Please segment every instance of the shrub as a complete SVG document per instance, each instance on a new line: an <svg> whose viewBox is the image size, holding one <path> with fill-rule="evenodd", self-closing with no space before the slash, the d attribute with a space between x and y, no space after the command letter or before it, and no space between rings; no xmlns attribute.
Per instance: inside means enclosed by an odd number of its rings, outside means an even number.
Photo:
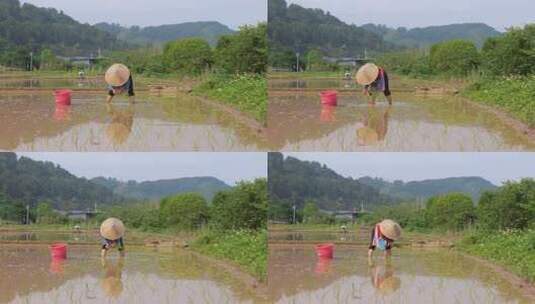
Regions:
<svg viewBox="0 0 535 304"><path fill-rule="evenodd" d="M479 63L479 55L476 47L474 43L470 41L460 40L452 40L443 42L433 45L430 52L430 66L436 73L445 73L456 76L465 76L478 67Z"/></svg>
<svg viewBox="0 0 535 304"><path fill-rule="evenodd" d="M160 218L162 222L169 226L187 230L193 230L199 228L206 221L208 213L207 203L203 196L197 193L184 193L176 196L165 198L160 202Z"/></svg>
<svg viewBox="0 0 535 304"><path fill-rule="evenodd" d="M200 38L187 38L185 39L169 42L164 46L163 60L167 68L171 72L175 72L188 75L198 75L210 68L213 62L212 51L208 42Z"/></svg>

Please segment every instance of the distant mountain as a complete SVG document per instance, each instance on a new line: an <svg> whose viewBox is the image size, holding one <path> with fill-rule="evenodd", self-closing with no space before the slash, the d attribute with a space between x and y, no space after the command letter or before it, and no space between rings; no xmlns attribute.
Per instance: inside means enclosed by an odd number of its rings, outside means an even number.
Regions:
<svg viewBox="0 0 535 304"><path fill-rule="evenodd" d="M83 24L70 17L63 12L55 9L38 7L28 3L21 4L18 0L0 0L0 55L7 55L1 53L8 53L13 57L18 52L24 55L30 51L37 52L46 48L52 49L56 54L65 55L83 55L96 54L99 49L106 50L112 50L124 47L126 43L117 41L114 35L96 28L88 24Z"/></svg>
<svg viewBox="0 0 535 304"><path fill-rule="evenodd" d="M320 9L310 8L305 8L296 4L289 4L284 0L268 0L268 36L271 50L288 50L292 52L300 52L303 54L312 49L320 49L325 55L332 56L358 56L363 55L365 50L372 51L383 51L393 47L392 45L384 42L382 36L359 26L346 24L331 14Z"/></svg>
<svg viewBox="0 0 535 304"><path fill-rule="evenodd" d="M430 197L451 192L460 192L469 194L476 203L483 191L493 190L498 187L482 177L455 177L440 179L434 179L419 181L413 181L407 182L399 181L389 182L379 178L363 177L358 179L359 182L370 186L376 189L381 193L392 197L396 197L404 200L421 199L426 199Z"/></svg>
<svg viewBox="0 0 535 304"><path fill-rule="evenodd" d="M463 39L472 41L480 48L487 38L502 35L499 31L483 23L462 23L455 24L408 29L404 27L400 27L396 29L388 27L384 25L366 24L361 27L380 36L386 41L401 46L412 48L417 48L426 47L439 42L456 39Z"/></svg>
<svg viewBox="0 0 535 304"><path fill-rule="evenodd" d="M75 176L58 166L50 162L37 161L24 157L17 158L15 153L2 152L0 155L0 196L7 198L7 200L13 203L20 203L34 207L41 202L49 202L53 208L63 210L80 210L93 209L95 204L102 206L118 202L122 202L123 198L116 196L112 191L105 187L94 183L84 178L80 178Z"/></svg>
<svg viewBox="0 0 535 304"><path fill-rule="evenodd" d="M127 28L117 24L101 23L93 25L97 28L112 34L119 39L126 42L136 44L161 44L170 41L184 38L199 37L207 40L210 44L215 45L221 36L235 33L228 27L218 22L211 21L209 22L193 22L156 26L151 26L142 28L137 26Z"/></svg>
<svg viewBox="0 0 535 304"><path fill-rule="evenodd" d="M193 177L153 181L139 182L133 181L123 182L110 178L98 177L91 180L95 184L101 185L113 191L116 195L134 199L145 200L143 199L154 200L158 200L164 197L181 193L190 192L196 192L202 194L207 200L211 200L216 193L220 191L227 190L231 187L222 181L214 177Z"/></svg>
<svg viewBox="0 0 535 304"><path fill-rule="evenodd" d="M268 160L268 187L270 199L270 204L281 204L285 201L295 205L299 208L303 208L304 204L307 200L314 200L320 209L327 210L352 210L360 207L362 202L369 209L382 204L395 202L397 200L382 194L378 190L357 180L350 177L343 177L328 167L317 162L304 161L291 157L285 157L280 153L269 153Z"/></svg>

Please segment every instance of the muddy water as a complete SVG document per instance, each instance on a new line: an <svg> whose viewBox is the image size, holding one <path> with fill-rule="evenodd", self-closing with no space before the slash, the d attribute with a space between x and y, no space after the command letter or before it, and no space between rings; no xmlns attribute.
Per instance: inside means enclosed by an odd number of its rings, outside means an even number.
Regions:
<svg viewBox="0 0 535 304"><path fill-rule="evenodd" d="M273 79L268 82L268 88L276 90L285 89L356 89L357 87L355 80L337 79L317 79L295 80L290 80L290 81L282 79L281 80Z"/></svg>
<svg viewBox="0 0 535 304"><path fill-rule="evenodd" d="M271 149L287 151L461 151L534 151L535 145L524 135L519 133L506 125L495 115L484 111L458 97L450 96L418 96L412 93L394 93L394 105L389 107L383 97L379 97L375 106L369 106L363 95L356 91L339 95L339 107L321 106L318 92L304 92L274 91L270 93L268 116L268 139Z"/></svg>
<svg viewBox="0 0 535 304"><path fill-rule="evenodd" d="M253 290L234 278L229 274L186 251L169 249L160 251L131 246L127 248L127 255L123 260L114 253L104 262L100 260L98 247L69 245L68 250L68 259L64 261L51 260L47 246L39 245L1 245L0 250L0 303L174 303L253 303L262 302L261 298L255 295Z"/></svg>
<svg viewBox="0 0 535 304"><path fill-rule="evenodd" d="M5 231L0 233L0 243L5 242L3 243L26 242L41 243L57 241L72 243L98 243L100 240L100 236L98 231L85 232L87 231L79 232L62 232L54 231L46 232L40 231L36 232L18 231ZM129 243L143 244L143 238L133 235L129 235L128 238Z"/></svg>
<svg viewBox="0 0 535 304"><path fill-rule="evenodd" d="M72 106L56 106L51 92L36 92L28 91L22 94L0 94L0 129L2 133L0 137L0 150L31 151L217 151L240 151L261 150L265 141L257 131L239 122L230 114L213 108L194 97L183 95L175 97L158 97L140 94L136 97L136 104L130 104L125 97L118 97L111 106L105 103L106 94L93 94L74 91Z"/></svg>
<svg viewBox="0 0 535 304"><path fill-rule="evenodd" d="M59 78L8 78L0 80L0 88L20 89L34 89L57 88L66 88L89 89L105 89L106 85L101 77L97 78L87 78L83 79L73 78L69 79Z"/></svg>
<svg viewBox="0 0 535 304"><path fill-rule="evenodd" d="M368 261L365 247L350 247L336 246L334 260L320 260L316 258L312 246L294 245L270 245L268 273L270 300L279 303L459 303L530 303L529 299L523 297L521 291L490 269L452 251L395 249L391 260L387 261L381 256Z"/></svg>
<svg viewBox="0 0 535 304"><path fill-rule="evenodd" d="M312 233L308 232L304 232L270 231L269 234L269 241L294 241L298 242L303 241L332 241L349 242L353 243L357 242L361 243L366 241L361 238L358 234L351 232L316 232Z"/></svg>

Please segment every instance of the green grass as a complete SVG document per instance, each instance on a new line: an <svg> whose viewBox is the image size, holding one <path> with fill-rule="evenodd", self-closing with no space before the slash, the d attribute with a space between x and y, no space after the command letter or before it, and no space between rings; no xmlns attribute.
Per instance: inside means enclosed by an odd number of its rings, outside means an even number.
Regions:
<svg viewBox="0 0 535 304"><path fill-rule="evenodd" d="M215 257L232 261L238 264L245 270L261 280L265 281L267 273L267 231L248 231L246 230L238 231L216 232L218 231L206 230L192 243L192 248L200 253Z"/></svg>
<svg viewBox="0 0 535 304"><path fill-rule="evenodd" d="M482 257L505 267L514 273L522 277L527 279L531 282L535 282L535 230L528 230L526 231L515 231L493 232L488 233L480 232L469 234L458 243L458 248L466 253Z"/></svg>
<svg viewBox="0 0 535 304"><path fill-rule="evenodd" d="M266 123L267 107L267 82L264 76L248 74L233 76L225 75L211 74L198 86L194 90L195 94L226 103L235 107L240 110L253 116L258 121L264 124Z"/></svg>
<svg viewBox="0 0 535 304"><path fill-rule="evenodd" d="M464 91L463 95L475 101L481 102L485 104L498 107L506 111L531 127L535 127L535 75L522 77L506 77L491 79L482 79L476 82Z"/></svg>

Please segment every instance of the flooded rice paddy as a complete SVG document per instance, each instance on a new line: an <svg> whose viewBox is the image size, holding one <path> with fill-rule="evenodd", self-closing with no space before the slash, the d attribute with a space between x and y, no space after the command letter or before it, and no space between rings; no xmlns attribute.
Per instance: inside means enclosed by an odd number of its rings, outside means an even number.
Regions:
<svg viewBox="0 0 535 304"><path fill-rule="evenodd" d="M22 245L0 244L0 303L257 303L265 301L255 293L255 290L221 268L186 250L168 248L154 249L137 246L126 246L126 258L120 258L115 251L105 261L101 260L98 243L93 246L68 245L68 258L64 260L52 259L47 245L26 244Z"/></svg>
<svg viewBox="0 0 535 304"><path fill-rule="evenodd" d="M388 260L377 254L370 262L367 257L367 248L363 246L335 246L334 260L317 259L313 246L294 244L292 245L270 245L269 252L268 281L270 301L278 303L456 303L532 303L519 289L491 269L473 260L448 249L394 249L392 258Z"/></svg>
<svg viewBox="0 0 535 304"><path fill-rule="evenodd" d="M297 86L298 80L272 80L268 113L268 140L272 150L295 151L460 151L535 151L535 143L530 142L529 138L510 127L494 114L487 112L460 97L451 95L420 95L410 92L393 92L394 106L388 106L383 96L378 96L376 106L370 106L367 99L362 95L360 89L347 84L345 80L307 80ZM337 107L321 106L319 94L320 89L340 89L341 85L350 89L340 92ZM306 90L289 90L284 88L295 88L302 85Z"/></svg>
<svg viewBox="0 0 535 304"><path fill-rule="evenodd" d="M195 97L187 95L179 95L175 97L159 97L141 93L136 97L136 103L129 103L126 97L116 97L112 104L107 104L105 91L100 94L74 91L71 106L62 106L56 105L51 91L24 91L20 93L3 93L0 97L0 128L2 132L0 139L0 150L23 151L243 151L260 150L265 143L258 131L238 121L229 113L212 108Z"/></svg>

